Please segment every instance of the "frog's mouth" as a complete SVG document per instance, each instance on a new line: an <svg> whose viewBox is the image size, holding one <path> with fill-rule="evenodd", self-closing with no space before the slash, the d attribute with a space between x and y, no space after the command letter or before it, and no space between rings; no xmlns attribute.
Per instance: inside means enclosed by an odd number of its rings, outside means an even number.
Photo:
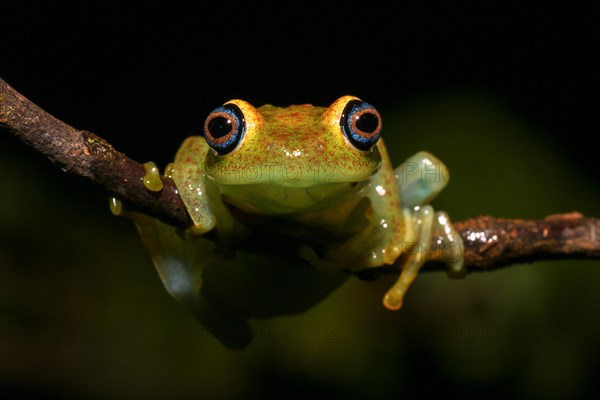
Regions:
<svg viewBox="0 0 600 400"><path fill-rule="evenodd" d="M223 201L245 211L258 214L273 215L293 214L320 211L334 206L355 196L363 190L368 180L361 181L325 183L307 187L292 187L274 184L268 184L220 186Z"/></svg>

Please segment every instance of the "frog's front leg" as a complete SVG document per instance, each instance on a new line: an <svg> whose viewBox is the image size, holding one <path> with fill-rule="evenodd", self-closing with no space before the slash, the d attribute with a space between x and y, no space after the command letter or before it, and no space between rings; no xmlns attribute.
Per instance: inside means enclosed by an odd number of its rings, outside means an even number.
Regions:
<svg viewBox="0 0 600 400"><path fill-rule="evenodd" d="M220 197L219 191L214 188L209 180L204 178L204 160L210 148L202 136L194 136L186 139L178 151L173 165L170 171L182 199L194 224L187 232L191 236L201 235L216 227L220 248L228 248L234 239L235 222L229 210L223 203Z"/></svg>
<svg viewBox="0 0 600 400"><path fill-rule="evenodd" d="M442 162L427 152L419 152L395 169L395 175L399 185L401 201L404 207L403 212L405 223L411 227L414 239L414 244L408 251L408 257L402 267L401 275L397 281L384 297L384 305L388 308L394 310L401 308L404 295L425 262L434 258L448 265L450 275L456 277L464 275L463 258L463 246L461 237L455 231L446 212L434 212L433 207L426 204L434 198L446 185L448 181L448 170Z"/></svg>

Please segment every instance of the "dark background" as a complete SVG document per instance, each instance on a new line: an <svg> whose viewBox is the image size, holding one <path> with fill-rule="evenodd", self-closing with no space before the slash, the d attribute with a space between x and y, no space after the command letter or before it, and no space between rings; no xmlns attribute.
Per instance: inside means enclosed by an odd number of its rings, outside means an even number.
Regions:
<svg viewBox="0 0 600 400"><path fill-rule="evenodd" d="M309 4L211 2L209 6L200 4L169 6L153 3L129 7L105 3L64 6L50 5L3 5L2 78L50 111L71 110L63 118L73 125L100 132L121 148L138 142L136 135L152 136L160 133L173 140L167 143L176 149L181 132L196 132L206 113L229 98L241 97L258 105L270 102L275 104L308 103L327 105L342 94L352 93L379 105L446 90L471 88L485 91L508 101L515 111L542 126L546 134L559 139L562 148L576 154L593 146L583 146L583 133L593 128L593 97L597 75L592 64L599 35L590 18L593 10L575 6L557 10L544 5L521 4L516 8L490 3L469 7L419 5L412 3L392 6ZM154 141L158 150L168 144Z"/></svg>
<svg viewBox="0 0 600 400"><path fill-rule="evenodd" d="M198 133L208 111L234 97L255 103L327 105L343 94L354 94L375 105L383 115L385 138L395 165L421 148L430 150L448 164L455 180L434 204L458 220L481 214L519 218L541 218L549 214L576 210L591 215L600 216L597 151L588 138L598 133L597 100L598 67L592 64L599 42L592 10L577 4L551 10L547 4L512 7L488 2L474 7L428 6L412 2L383 7L372 2L335 5L299 3L143 4L128 6L106 3L64 6L6 1L0 8L0 77L41 107L70 125L99 134L121 151L141 162L152 160L162 167L171 160L184 136ZM383 311L380 298L390 282L362 283L354 279L313 310L301 316L256 323L259 340L241 354L225 350L165 293L130 222L110 216L105 194L63 174L3 131L0 149L0 393L40 392L56 397L241 397L283 393L300 398L329 395L394 396L458 393L465 396L584 397L599 392L595 382L599 351L600 274L597 261L535 263L450 281L442 274L427 274L418 278L401 313Z"/></svg>

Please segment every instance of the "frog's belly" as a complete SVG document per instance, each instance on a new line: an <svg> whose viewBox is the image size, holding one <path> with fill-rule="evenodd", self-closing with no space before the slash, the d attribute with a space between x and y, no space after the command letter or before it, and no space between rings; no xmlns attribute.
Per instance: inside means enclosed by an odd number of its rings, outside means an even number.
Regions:
<svg viewBox="0 0 600 400"><path fill-rule="evenodd" d="M325 210L349 199L357 197L364 188L368 181L349 183L330 183L307 187L291 187L269 184L245 185L228 185L220 187L224 201L248 212L269 215L279 215L305 213Z"/></svg>

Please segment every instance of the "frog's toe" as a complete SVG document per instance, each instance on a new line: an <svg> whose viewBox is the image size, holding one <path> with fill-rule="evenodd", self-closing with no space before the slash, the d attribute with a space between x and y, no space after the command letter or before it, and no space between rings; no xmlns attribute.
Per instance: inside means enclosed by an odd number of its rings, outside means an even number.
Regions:
<svg viewBox="0 0 600 400"><path fill-rule="evenodd" d="M389 309L394 311L400 309L402 305L405 294L410 284L411 283L407 283L400 285L397 283L386 293L383 299L383 303L385 307Z"/></svg>
<svg viewBox="0 0 600 400"><path fill-rule="evenodd" d="M436 213L433 225L433 247L437 250L436 253L439 254L438 259L448 266L447 274L450 278L457 279L465 277L467 273L464 263L464 247L461 236L455 230L447 214L443 210Z"/></svg>
<svg viewBox="0 0 600 400"><path fill-rule="evenodd" d="M412 255L405 265L399 278L392 288L385 294L383 301L385 307L391 310L397 310L401 308L404 297L408 289L415 279L420 269L424 263L424 259L419 255Z"/></svg>
<svg viewBox="0 0 600 400"><path fill-rule="evenodd" d="M383 302L385 307L389 309L394 311L400 309L402 305L404 294L405 293L398 293L394 291L390 290L384 297Z"/></svg>
<svg viewBox="0 0 600 400"><path fill-rule="evenodd" d="M467 274L467 270L464 266L464 263L452 263L447 265L449 266L449 267L447 271L447 276L451 279L461 279L465 278Z"/></svg>

